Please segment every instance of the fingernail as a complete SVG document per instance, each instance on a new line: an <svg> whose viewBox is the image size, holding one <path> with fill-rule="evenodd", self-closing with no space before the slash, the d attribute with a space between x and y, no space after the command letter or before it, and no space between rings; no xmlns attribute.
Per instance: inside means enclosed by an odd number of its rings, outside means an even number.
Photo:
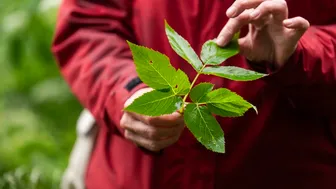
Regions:
<svg viewBox="0 0 336 189"><path fill-rule="evenodd" d="M227 12L226 13L228 17L234 17L236 15L237 11L236 7L232 6L227 10Z"/></svg>
<svg viewBox="0 0 336 189"><path fill-rule="evenodd" d="M219 36L216 40L217 45L220 46L225 46L227 42L227 41L223 36Z"/></svg>
<svg viewBox="0 0 336 189"><path fill-rule="evenodd" d="M219 35L216 39L216 44L219 45L220 45L221 41L222 41L222 37L220 36Z"/></svg>
<svg viewBox="0 0 336 189"><path fill-rule="evenodd" d="M253 19L257 18L260 14L260 11L258 10L254 10L250 15L251 18Z"/></svg>

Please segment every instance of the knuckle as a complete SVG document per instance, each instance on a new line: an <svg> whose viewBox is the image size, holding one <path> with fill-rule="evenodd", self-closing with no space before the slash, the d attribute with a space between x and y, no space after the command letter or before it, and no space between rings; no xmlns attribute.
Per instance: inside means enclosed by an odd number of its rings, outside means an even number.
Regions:
<svg viewBox="0 0 336 189"><path fill-rule="evenodd" d="M159 145L154 141L150 141L152 142L149 142L148 146L147 146L149 150L153 151L157 151L161 150Z"/></svg>
<svg viewBox="0 0 336 189"><path fill-rule="evenodd" d="M247 6L249 2L247 1L249 0L239 0L241 1L237 1L236 6L239 7L243 7Z"/></svg>
<svg viewBox="0 0 336 189"><path fill-rule="evenodd" d="M124 128L128 125L127 123L129 122L129 118L127 113L124 113L122 116L121 120L120 121L120 125L123 129Z"/></svg>
<svg viewBox="0 0 336 189"><path fill-rule="evenodd" d="M239 26L241 26L248 23L250 20L250 15L253 11L253 9L247 9L249 10L244 10L243 13L236 17L234 21L235 21L234 23L236 27Z"/></svg>
<svg viewBox="0 0 336 189"><path fill-rule="evenodd" d="M160 148L162 149L168 147L178 142L180 137L180 134L176 134L170 138L169 141L168 141L164 144L165 145Z"/></svg>
<svg viewBox="0 0 336 189"><path fill-rule="evenodd" d="M126 130L124 134L124 137L129 140L131 140L132 136L131 138L131 133L130 132Z"/></svg>
<svg viewBox="0 0 336 189"><path fill-rule="evenodd" d="M249 14L243 14L239 15L237 18L236 16L236 21L241 24L246 22L249 18Z"/></svg>
<svg viewBox="0 0 336 189"><path fill-rule="evenodd" d="M287 8L287 3L285 1L281 1L279 4L279 9L282 10L286 10Z"/></svg>
<svg viewBox="0 0 336 189"><path fill-rule="evenodd" d="M287 8L287 2L284 0L278 0L278 2L282 7Z"/></svg>
<svg viewBox="0 0 336 189"><path fill-rule="evenodd" d="M227 34L232 35L234 34L233 27L229 25L227 25L224 29Z"/></svg>
<svg viewBox="0 0 336 189"><path fill-rule="evenodd" d="M287 5L286 1L280 0L278 1L267 1L263 2L260 6L260 8L265 10L266 12L270 12L280 10L285 10L287 9Z"/></svg>
<svg viewBox="0 0 336 189"><path fill-rule="evenodd" d="M274 2L268 6L270 6L270 9L275 9L273 8L281 10L286 10L288 6L287 7L287 2L283 0L279 0L276 2Z"/></svg>
<svg viewBox="0 0 336 189"><path fill-rule="evenodd" d="M272 10L275 4L275 2L271 1L263 1L265 2L261 3L259 7L257 8L265 12L270 12L271 8Z"/></svg>
<svg viewBox="0 0 336 189"><path fill-rule="evenodd" d="M148 138L153 139L159 138L158 137L159 134L157 129L149 129L149 128L146 130Z"/></svg>
<svg viewBox="0 0 336 189"><path fill-rule="evenodd" d="M146 115L145 120L149 125L153 125L155 122L156 118L154 117L147 116Z"/></svg>

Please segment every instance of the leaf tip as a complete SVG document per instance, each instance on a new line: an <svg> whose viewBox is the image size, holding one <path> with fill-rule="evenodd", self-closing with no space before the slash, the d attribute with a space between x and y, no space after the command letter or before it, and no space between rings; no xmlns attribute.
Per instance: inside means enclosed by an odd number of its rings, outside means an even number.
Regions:
<svg viewBox="0 0 336 189"><path fill-rule="evenodd" d="M266 77L270 75L271 74L263 74L262 78L263 77Z"/></svg>
<svg viewBox="0 0 336 189"><path fill-rule="evenodd" d="M131 50L133 50L131 49L137 46L137 45L133 43L128 40L126 40L127 43Z"/></svg>
<svg viewBox="0 0 336 189"><path fill-rule="evenodd" d="M128 40L126 40L127 44L129 45L134 44Z"/></svg>
<svg viewBox="0 0 336 189"><path fill-rule="evenodd" d="M217 153L225 154L225 143L221 143L218 147L218 148L212 150Z"/></svg>
<svg viewBox="0 0 336 189"><path fill-rule="evenodd" d="M256 106L252 105L252 107L258 116L258 110Z"/></svg>
<svg viewBox="0 0 336 189"><path fill-rule="evenodd" d="M172 28L168 23L166 19L164 20L165 26L165 28L171 30L172 30Z"/></svg>
<svg viewBox="0 0 336 189"><path fill-rule="evenodd" d="M217 152L220 153L225 154L225 149L224 149L220 151Z"/></svg>

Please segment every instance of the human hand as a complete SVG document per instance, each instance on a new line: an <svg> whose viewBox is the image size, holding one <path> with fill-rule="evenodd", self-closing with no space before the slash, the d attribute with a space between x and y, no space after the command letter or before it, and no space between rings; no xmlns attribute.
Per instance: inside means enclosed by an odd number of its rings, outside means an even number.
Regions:
<svg viewBox="0 0 336 189"><path fill-rule="evenodd" d="M176 112L172 114L155 117L146 116L131 112L124 112L120 122L121 127L125 129L125 138L133 142L138 145L147 149L151 151L159 151L177 142L184 128L184 122L183 117L180 113ZM132 95L125 103L125 107L131 104L134 100L142 95L147 92L153 90L149 88L145 88L139 90Z"/></svg>
<svg viewBox="0 0 336 189"><path fill-rule="evenodd" d="M285 0L236 0L227 11L226 13L229 18L229 20L220 33L217 39L217 44L220 46L224 46L231 40L235 33L239 31L242 27L247 25L249 26L249 30L246 36L238 40L241 54L251 61L258 62L274 62L277 67L281 67L289 58L294 52L297 46L299 40L309 26L309 22L305 19L301 17L288 18L288 8Z"/></svg>

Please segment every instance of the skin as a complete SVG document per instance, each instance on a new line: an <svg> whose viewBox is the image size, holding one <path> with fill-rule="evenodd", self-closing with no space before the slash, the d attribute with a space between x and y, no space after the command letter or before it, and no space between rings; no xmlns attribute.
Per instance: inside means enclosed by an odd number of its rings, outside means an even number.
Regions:
<svg viewBox="0 0 336 189"><path fill-rule="evenodd" d="M226 13L229 18L229 20L220 33L217 38L217 44L220 46L224 46L232 39L233 35L243 27L248 26L249 30L247 35L244 37L239 39L240 53L251 61L258 62L271 62L276 64L278 68L282 67L294 52L300 39L309 26L310 25L308 21L301 17L288 18L288 9L286 1L282 0L236 0Z"/></svg>
<svg viewBox="0 0 336 189"><path fill-rule="evenodd" d="M229 8L226 13L229 18L229 20L219 34L216 41L219 46L225 46L232 38L236 32L239 32L242 27L248 26L249 29L247 35L238 40L241 54L251 61L258 62L270 62L275 63L278 68L282 67L294 52L300 39L304 33L309 27L309 22L301 17L288 18L288 8L285 0L236 0ZM159 151L175 143L179 138L184 128L183 116L177 112L170 115L166 115L157 117L150 117L128 112L124 112L120 123L121 127L125 129L125 138L133 142L137 145L152 151ZM126 101L125 106L129 105L136 98L153 89L145 88L138 91L134 94Z"/></svg>
<svg viewBox="0 0 336 189"><path fill-rule="evenodd" d="M136 145L141 146L151 151L159 151L175 143L179 138L184 128L184 122L183 117L180 113L176 112L172 114L155 117L151 117L138 114L131 112L124 112L120 124L123 129L126 129L124 134L125 138L135 143ZM145 93L153 90L149 88L145 88L139 90L132 95L125 103L125 107L132 103L137 97L139 97Z"/></svg>

